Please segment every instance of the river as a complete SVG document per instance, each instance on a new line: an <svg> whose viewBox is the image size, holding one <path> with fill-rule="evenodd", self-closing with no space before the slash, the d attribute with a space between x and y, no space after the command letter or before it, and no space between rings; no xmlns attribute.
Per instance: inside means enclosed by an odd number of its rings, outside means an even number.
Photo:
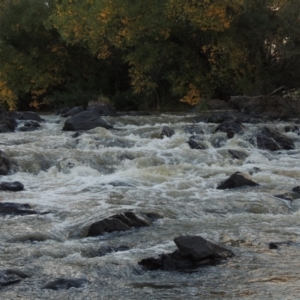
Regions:
<svg viewBox="0 0 300 300"><path fill-rule="evenodd" d="M259 126L269 126L284 132L284 126L291 124L276 121L265 124L244 124L246 132L229 139L222 132L214 133L217 124L192 121L195 114L178 114L140 116L104 117L107 122L114 125L114 129L97 128L84 132L78 138L73 137L74 132L62 131L64 119L53 115L42 116L46 120L36 132L1 133L0 148L9 158L13 172L7 176L2 176L1 181L19 181L24 184L25 190L18 192L1 192L0 201L6 202L27 203L36 210L49 213L35 215L13 216L0 216L0 270L16 269L31 275L20 282L0 289L0 299L206 299L299 299L300 287L300 199L290 202L274 196L286 192L299 185L300 165L300 137L297 131L285 133L295 142L295 149L272 152L258 149L251 138ZM235 256L218 265L201 267L197 272L146 271L138 263L141 259L175 251L174 238L181 235L199 235L212 242L233 250ZM86 237L86 230L93 222L127 210L158 212L164 216L149 227L108 234L98 237ZM224 190L217 189L218 184L236 171L250 172L259 186ZM41 288L48 282L59 277L85 279L86 283L78 288L55 290ZM193 133L193 127L203 130L201 137L209 148L205 150L190 149L187 141ZM158 138L161 126L169 126L176 131L172 137ZM107 246L113 247L126 246L125 251L114 251L103 256L96 255ZM244 159L233 158L227 150L238 150L247 154ZM279 243L278 249L269 249L269 242ZM224 141L217 146L213 146L215 140L220 138Z"/></svg>

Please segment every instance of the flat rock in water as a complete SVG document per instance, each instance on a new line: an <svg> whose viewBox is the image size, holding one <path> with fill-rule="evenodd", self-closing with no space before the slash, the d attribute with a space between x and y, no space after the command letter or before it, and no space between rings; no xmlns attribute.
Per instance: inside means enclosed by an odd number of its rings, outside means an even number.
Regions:
<svg viewBox="0 0 300 300"><path fill-rule="evenodd" d="M0 214L9 215L20 215L37 214L37 212L31 209L31 208L28 204L24 204L7 202L0 202Z"/></svg>
<svg viewBox="0 0 300 300"><path fill-rule="evenodd" d="M19 282L26 278L30 277L29 276L21 271L12 269L8 269L6 270L0 271L0 288L6 286L14 284Z"/></svg>
<svg viewBox="0 0 300 300"><path fill-rule="evenodd" d="M158 214L153 213L146 214L148 213L136 213L129 211L123 213L114 215L110 217L99 221L92 224L89 229L87 236L98 236L107 233L118 231L125 231L131 228L138 228L152 225L153 221L162 217Z"/></svg>
<svg viewBox="0 0 300 300"><path fill-rule="evenodd" d="M85 279L80 278L76 279L58 278L45 284L42 288L42 289L61 290L67 290L71 288L80 288L84 286L84 285L89 282Z"/></svg>
<svg viewBox="0 0 300 300"><path fill-rule="evenodd" d="M190 270L199 267L203 265L211 264L215 264L226 258L233 257L234 253L230 250L217 245L210 242L206 240L199 236L181 236L174 239L174 241L178 248L173 253L160 255L158 258L151 257L140 261L139 264L144 266L149 270L165 270L169 271L176 270Z"/></svg>
<svg viewBox="0 0 300 300"><path fill-rule="evenodd" d="M17 181L15 182L1 182L0 185L0 191L15 191L13 192L24 190L24 185L21 183Z"/></svg>
<svg viewBox="0 0 300 300"><path fill-rule="evenodd" d="M68 118L65 122L64 126L62 130L67 131L72 131L89 130L98 127L102 127L108 129L112 129L113 127L104 121L97 115L92 112L87 111L83 111L73 116Z"/></svg>
<svg viewBox="0 0 300 300"><path fill-rule="evenodd" d="M259 185L258 183L254 182L249 174L240 172L235 172L237 173L232 174L229 178L222 182L217 188L218 189L228 189L240 187L245 186L255 186Z"/></svg>

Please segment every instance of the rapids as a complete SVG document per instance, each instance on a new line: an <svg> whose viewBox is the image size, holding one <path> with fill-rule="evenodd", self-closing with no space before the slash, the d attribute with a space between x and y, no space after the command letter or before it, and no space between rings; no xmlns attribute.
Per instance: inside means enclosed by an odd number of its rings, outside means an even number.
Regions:
<svg viewBox="0 0 300 300"><path fill-rule="evenodd" d="M84 132L77 138L72 137L74 133L61 131L65 119L52 115L45 115L46 122L41 124L42 130L0 134L0 148L9 158L13 172L7 176L2 176L1 181L19 181L24 184L26 190L19 192L0 192L0 201L22 203L27 203L36 210L50 212L46 214L18 216L0 216L0 270L17 269L31 276L18 283L0 288L0 299L219 299L299 299L300 285L300 199L290 202L273 196L286 192L299 185L300 167L300 136L295 132L285 133L295 142L295 149L272 152L258 149L251 138L258 127L267 125L284 132L284 127L290 123L270 122L266 124L244 124L246 132L229 139L221 132L214 133L217 123L193 123L194 114L161 114L152 116L140 116L104 117L105 121L115 126L112 130L97 128ZM176 247L172 239L181 235L199 235L212 242L231 249L237 255L217 266L206 266L193 273L154 271L145 271L138 263L141 259L174 251ZM93 222L128 209L163 213L164 218L156 221L153 226L89 238L85 237L88 226ZM261 186L224 190L215 189L219 183L236 171L251 172L253 179ZM41 288L48 282L60 277L85 279L86 283L82 287L56 291ZM187 142L193 131L193 126L205 132L201 136L209 149L203 150L190 149ZM159 139L160 128L165 125L175 129L175 135ZM112 252L102 256L97 255L100 248L126 246L124 251ZM246 159L237 159L231 156L228 150L240 150L247 154ZM212 145L219 137L226 141L218 149ZM276 249L269 249L269 242L284 242Z"/></svg>

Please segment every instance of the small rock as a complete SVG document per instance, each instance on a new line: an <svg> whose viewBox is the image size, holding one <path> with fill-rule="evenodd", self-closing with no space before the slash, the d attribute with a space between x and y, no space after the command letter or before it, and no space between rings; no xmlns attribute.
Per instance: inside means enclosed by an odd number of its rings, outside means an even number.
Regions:
<svg viewBox="0 0 300 300"><path fill-rule="evenodd" d="M232 174L229 178L222 182L217 188L218 189L228 189L240 187L245 186L255 186L259 185L258 183L254 182L249 174L244 173L240 172L235 172L237 173Z"/></svg>
<svg viewBox="0 0 300 300"><path fill-rule="evenodd" d="M49 282L42 287L42 289L61 290L67 290L71 288L80 288L84 286L84 285L89 282L85 279L77 278L79 279L70 279L62 278L58 278L54 280Z"/></svg>

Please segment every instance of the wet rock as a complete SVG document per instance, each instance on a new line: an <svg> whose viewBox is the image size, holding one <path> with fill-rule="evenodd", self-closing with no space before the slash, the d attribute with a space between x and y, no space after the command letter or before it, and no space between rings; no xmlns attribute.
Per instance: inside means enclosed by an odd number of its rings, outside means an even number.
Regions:
<svg viewBox="0 0 300 300"><path fill-rule="evenodd" d="M174 241L178 249L173 252L174 253L160 255L158 258L151 257L140 261L139 264L144 266L149 270L158 270L158 269L170 271L175 270L184 270L196 268L204 265L217 263L224 259L234 256L234 253L230 250L217 245L210 242L206 240L200 236L180 236L174 239Z"/></svg>
<svg viewBox="0 0 300 300"><path fill-rule="evenodd" d="M89 130L98 127L103 127L107 129L112 129L113 127L105 122L100 117L96 115L92 112L87 111L83 111L71 117L66 120L63 129L65 131L72 131Z"/></svg>
<svg viewBox="0 0 300 300"><path fill-rule="evenodd" d="M117 116L117 112L113 108L108 105L104 104L100 104L96 105L90 105L87 107L87 111L90 111L94 113L99 116Z"/></svg>
<svg viewBox="0 0 300 300"><path fill-rule="evenodd" d="M208 149L208 147L206 143L202 141L198 140L195 139L191 137L187 142L191 149L198 149L203 150Z"/></svg>
<svg viewBox="0 0 300 300"><path fill-rule="evenodd" d="M284 129L285 132L295 132L299 131L299 126L295 125L293 126L285 126Z"/></svg>
<svg viewBox="0 0 300 300"><path fill-rule="evenodd" d="M291 241L284 241L282 242L270 242L269 245L269 249L278 249L279 247L280 246L285 245L290 246L294 243Z"/></svg>
<svg viewBox="0 0 300 300"><path fill-rule="evenodd" d="M162 217L158 214L154 214L150 215L145 213L137 213L129 211L128 212L120 213L94 223L89 228L87 236L98 236L103 234L118 231L125 231L131 228L138 228L152 225L153 221Z"/></svg>
<svg viewBox="0 0 300 300"><path fill-rule="evenodd" d="M21 120L31 120L35 121L40 122L46 121L44 119L40 117L37 113L29 111L24 111L26 112L18 112L18 119Z"/></svg>
<svg viewBox="0 0 300 300"><path fill-rule="evenodd" d="M228 120L221 123L221 124L216 127L215 132L222 131L220 132L225 132L229 138L231 138L233 137L235 133L240 133L244 132L245 128L241 122L234 120Z"/></svg>
<svg viewBox="0 0 300 300"><path fill-rule="evenodd" d="M16 119L9 113L5 112L2 112L1 116L0 114L0 133L5 133L12 132L16 129L17 125Z"/></svg>
<svg viewBox="0 0 300 300"><path fill-rule="evenodd" d="M17 181L13 182L1 182L0 185L0 191L15 191L13 192L24 190L24 185L21 183Z"/></svg>
<svg viewBox="0 0 300 300"><path fill-rule="evenodd" d="M0 175L8 175L10 171L10 164L9 160L5 154L1 149L0 151Z"/></svg>
<svg viewBox="0 0 300 300"><path fill-rule="evenodd" d="M286 192L286 193L274 195L275 197L292 202L292 201L300 198L300 194L297 192Z"/></svg>
<svg viewBox="0 0 300 300"><path fill-rule="evenodd" d="M72 279L62 278L58 278L45 284L42 288L42 289L61 290L67 290L71 288L80 288L89 282L85 279L81 278Z"/></svg>
<svg viewBox="0 0 300 300"><path fill-rule="evenodd" d="M79 113L83 112L84 110L82 106L76 106L65 113L60 115L63 117L69 117L77 115Z"/></svg>
<svg viewBox="0 0 300 300"><path fill-rule="evenodd" d="M221 148L222 147L227 143L227 139L225 137L221 136L212 136L210 139L210 143L211 143L213 147L217 148Z"/></svg>
<svg viewBox="0 0 300 300"><path fill-rule="evenodd" d="M37 212L36 211L31 209L31 208L28 204L24 204L7 202L0 202L0 214L7 215L22 215L33 214L37 214Z"/></svg>
<svg viewBox="0 0 300 300"><path fill-rule="evenodd" d="M169 137L169 138L173 136L175 133L175 131L171 128L167 126L163 126L160 130L160 133L159 134L161 139L165 137Z"/></svg>
<svg viewBox="0 0 300 300"><path fill-rule="evenodd" d="M19 128L19 131L34 131L40 128L41 127L40 124L34 121L29 121L25 123L24 126Z"/></svg>
<svg viewBox="0 0 300 300"><path fill-rule="evenodd" d="M264 127L258 132L257 137L257 144L259 149L274 151L280 150L282 149L286 150L290 150L295 148L294 142L288 137L281 133L277 130L266 127Z"/></svg>
<svg viewBox="0 0 300 300"><path fill-rule="evenodd" d="M235 172L237 173L232 174L229 178L222 182L217 188L218 189L228 189L240 187L245 186L255 186L259 185L258 183L254 182L249 174L244 173L240 172Z"/></svg>
<svg viewBox="0 0 300 300"><path fill-rule="evenodd" d="M130 247L125 245L120 245L122 246L114 247L109 246L103 247L102 247L99 249L97 251L94 256L97 257L101 257L106 255L110 253L123 251L127 251L130 250Z"/></svg>
<svg viewBox="0 0 300 300"><path fill-rule="evenodd" d="M75 138L76 138L80 136L81 134L81 133L77 131L78 132L76 132L70 137Z"/></svg>
<svg viewBox="0 0 300 300"><path fill-rule="evenodd" d="M24 279L29 277L30 276L26 274L21 271L12 269L8 269L6 270L0 271L0 288L6 286L18 283Z"/></svg>
<svg viewBox="0 0 300 300"><path fill-rule="evenodd" d="M228 153L233 157L231 158L243 160L247 158L250 155L245 151L238 150L232 149L231 149L227 151L229 152Z"/></svg>

